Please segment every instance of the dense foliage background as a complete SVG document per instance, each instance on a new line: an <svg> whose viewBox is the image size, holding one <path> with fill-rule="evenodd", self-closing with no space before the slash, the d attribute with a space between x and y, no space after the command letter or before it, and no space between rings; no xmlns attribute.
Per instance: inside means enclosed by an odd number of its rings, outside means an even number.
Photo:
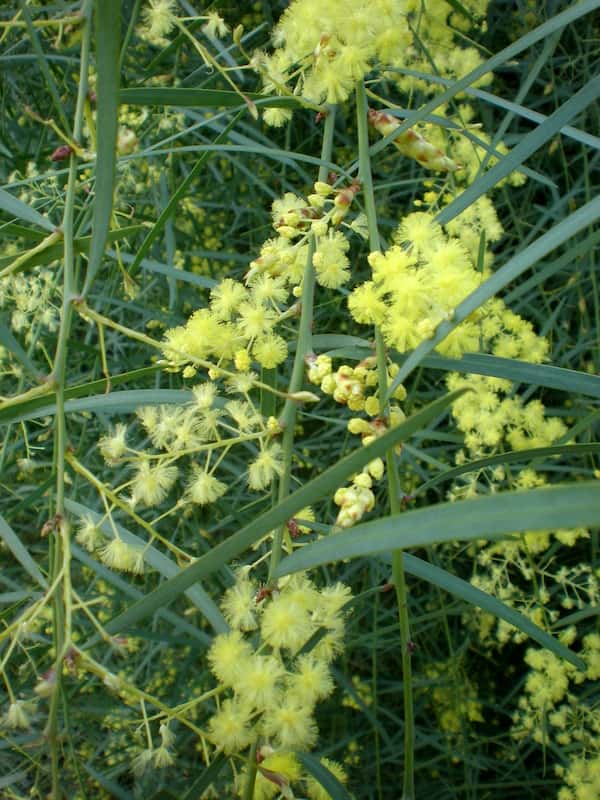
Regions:
<svg viewBox="0 0 600 800"><path fill-rule="evenodd" d="M319 3L133 2L21 2L0 7L0 428L0 797L146 798L281 797L594 800L600 791L598 580L600 332L597 249L599 131L597 3L457 2L324 3L352 46L345 77L329 33L285 67L276 57L320 29ZM267 716L292 690L269 695L226 735L214 720L225 680L215 648L231 626L252 631L259 614L293 590L305 591L312 622L303 645L281 644L283 669L297 669L297 650L327 660L333 681L319 696L304 747ZM249 330L257 274L274 278L262 287L278 324L237 339L224 357L230 317ZM388 318L368 318L366 296L355 292L376 274L372 252L382 251ZM324 240L338 242L317 272L312 322L307 315L307 248L327 253ZM417 290L417 276L428 270L427 237L456 248ZM383 41L388 13L406 21L406 37L368 51L371 27ZM370 130L370 151L361 137L361 103L367 100L393 127ZM195 314L231 291L234 300L217 322ZM400 251L417 253L423 229L422 258L398 278ZM298 15L297 42L281 33L287 6ZM431 299L431 328L417 329L424 295ZM391 413L381 395L401 371ZM310 566L310 587L282 577ZM238 729L261 724L259 743L241 738ZM262 622L263 654L280 651ZM334 75L308 78L328 58ZM378 396L368 424L363 392ZM290 242L306 248L293 267ZM338 581L351 590L335 606ZM362 399L352 406L348 378ZM280 255L269 268L269 241ZM414 704L414 728L407 720L407 702Z"/></svg>

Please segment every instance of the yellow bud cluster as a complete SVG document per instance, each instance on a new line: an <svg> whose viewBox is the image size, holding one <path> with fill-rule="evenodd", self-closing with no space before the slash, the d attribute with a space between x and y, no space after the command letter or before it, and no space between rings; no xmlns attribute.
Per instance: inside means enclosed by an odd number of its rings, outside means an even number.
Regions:
<svg viewBox="0 0 600 800"><path fill-rule="evenodd" d="M406 418L399 406L391 405L388 419L381 416L381 405L377 395L378 385L378 376L376 358L370 355L355 366L343 364L334 373L331 356L310 354L306 359L308 379L312 384L319 385L322 391L333 396L335 401L346 406L353 411L363 411L370 416L370 420L358 417L351 418L348 423L348 432L361 436L362 444L366 446L382 435L391 427L398 425ZM374 507L375 497L372 491L372 480L381 480L385 471L384 462L378 458L369 463L362 472L354 477L350 486L338 488L334 496L334 502L341 507L335 522L338 527L345 528L352 526ZM387 379L388 385L398 372L398 365L392 364L388 366ZM405 399L406 391L400 384L392 396L397 399ZM366 395L366 391L373 391L373 394Z"/></svg>
<svg viewBox="0 0 600 800"><path fill-rule="evenodd" d="M345 235L337 228L347 215L354 197L360 188L356 180L346 187L335 189L327 183L317 181L307 199L288 192L281 198L275 200L272 205L272 222L278 238L265 241L258 258L251 262L246 278L250 282L258 275L267 275L280 278L298 296L298 287L303 278L308 254L307 238L310 233L316 238L312 260L318 284L326 288L337 289L349 280L349 261L347 255L349 243ZM354 220L347 228L352 231Z"/></svg>
<svg viewBox="0 0 600 800"><path fill-rule="evenodd" d="M377 386L377 375L374 357L367 358L355 367L346 364L339 367L336 372L332 372L332 360L327 356L311 356L307 359L308 367L308 379L314 384L320 385L321 390L328 394L332 395L336 402L346 405L353 411L363 411L368 398L364 395L366 390Z"/></svg>
<svg viewBox="0 0 600 800"><path fill-rule="evenodd" d="M366 513L372 510L375 504L375 498L371 489L372 481L368 472L362 472L353 479L351 486L338 489L334 496L334 501L340 508L336 521L336 525L342 528L350 527L360 520Z"/></svg>

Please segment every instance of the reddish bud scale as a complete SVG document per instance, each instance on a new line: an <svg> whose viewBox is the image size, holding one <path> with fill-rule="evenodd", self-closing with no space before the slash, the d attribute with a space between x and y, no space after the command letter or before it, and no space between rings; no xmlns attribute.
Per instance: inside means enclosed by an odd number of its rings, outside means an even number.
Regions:
<svg viewBox="0 0 600 800"><path fill-rule="evenodd" d="M400 134L393 139L393 143L400 152L416 161L424 167L434 171L445 172L453 171L460 169L461 165L446 156L441 150L430 143L419 133L412 128ZM369 109L368 114L369 123L383 136L389 136L401 125L396 119L387 113Z"/></svg>
<svg viewBox="0 0 600 800"><path fill-rule="evenodd" d="M261 587L258 591L256 595L255 602L257 605L268 597L272 597L273 589L268 587Z"/></svg>
<svg viewBox="0 0 600 800"><path fill-rule="evenodd" d="M61 145L54 150L50 158L54 162L60 162L66 160L70 157L73 152L72 148L68 145Z"/></svg>
<svg viewBox="0 0 600 800"><path fill-rule="evenodd" d="M259 765L258 768L262 775L268 780L274 784L281 789L285 789L289 785L289 781L280 773L273 772Z"/></svg>

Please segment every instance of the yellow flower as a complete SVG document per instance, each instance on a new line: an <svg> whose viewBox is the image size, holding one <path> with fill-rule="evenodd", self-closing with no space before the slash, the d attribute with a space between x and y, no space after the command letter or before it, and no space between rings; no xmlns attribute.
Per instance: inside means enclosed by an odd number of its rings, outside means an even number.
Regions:
<svg viewBox="0 0 600 800"><path fill-rule="evenodd" d="M192 479L187 486L186 494L186 498L192 502L201 505L206 505L214 502L224 495L227 490L227 485L220 481L213 475L202 469L197 469Z"/></svg>
<svg viewBox="0 0 600 800"><path fill-rule="evenodd" d="M244 670L248 661L252 655L252 650L239 631L232 631L228 633L216 636L208 652L208 660L213 673L225 686L231 686L235 684L238 678L240 671Z"/></svg>
<svg viewBox="0 0 600 800"><path fill-rule="evenodd" d="M264 447L254 461L250 464L248 472L248 484L250 488L256 491L261 491L268 487L277 475L280 475L283 467L281 459L282 455L281 445L277 443L273 443Z"/></svg>
<svg viewBox="0 0 600 800"><path fill-rule="evenodd" d="M251 709L248 705L238 700L228 699L223 702L221 709L212 716L209 723L209 728L212 740L216 746L227 754L238 752L248 746L255 735L250 725Z"/></svg>
<svg viewBox="0 0 600 800"><path fill-rule="evenodd" d="M286 341L280 336L274 333L270 333L257 339L253 348L253 353L254 357L264 368L269 369L274 368L283 362L287 358L288 349Z"/></svg>
<svg viewBox="0 0 600 800"><path fill-rule="evenodd" d="M177 466L158 463L152 467L148 461L142 461L139 466L132 481L132 504L142 503L147 506L159 505L165 498L176 480L178 473Z"/></svg>
<svg viewBox="0 0 600 800"><path fill-rule="evenodd" d="M267 709L262 719L262 726L264 735L271 738L281 747L287 749L303 749L311 747L316 740L318 731L312 715L312 707L284 696L280 703Z"/></svg>

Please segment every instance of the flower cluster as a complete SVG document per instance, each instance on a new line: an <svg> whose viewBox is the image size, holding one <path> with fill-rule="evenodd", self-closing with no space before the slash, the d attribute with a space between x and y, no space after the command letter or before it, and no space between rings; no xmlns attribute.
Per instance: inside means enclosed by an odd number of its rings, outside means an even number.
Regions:
<svg viewBox="0 0 600 800"><path fill-rule="evenodd" d="M209 722L210 739L218 749L228 754L240 753L257 741L259 755L257 797L273 797L282 781L286 786L300 778L300 769L289 750L310 748L316 743L318 731L314 716L316 704L330 695L334 688L330 667L331 662L343 649L344 627L344 608L351 598L350 590L339 582L320 590L303 573L281 580L275 588L259 589L249 576L247 567L238 571L236 583L225 594L221 608L232 630L215 638L208 655L211 670L219 683L219 705Z"/></svg>
<svg viewBox="0 0 600 800"><path fill-rule="evenodd" d="M477 698L477 691L476 684L465 672L461 657L456 657L443 662L432 662L425 667L425 673L428 680L432 683L433 687L428 693L429 700L441 728L453 742L455 746L459 743L467 727L466 722L483 722L482 705Z"/></svg>
<svg viewBox="0 0 600 800"><path fill-rule="evenodd" d="M41 334L56 331L59 317L60 292L56 285L56 278L50 269L35 267L26 275L17 273L0 279L0 311L10 314L10 327L18 338L41 352L39 340ZM0 344L0 374L11 375L16 378L21 376L23 368L21 360L15 357L13 350ZM19 257L16 243L6 244L4 251L5 255Z"/></svg>
<svg viewBox="0 0 600 800"><path fill-rule="evenodd" d="M283 277L290 286L298 287L301 282L309 253L308 234L314 235L314 246L310 252L318 284L326 288L337 289L349 280L348 240L340 228L342 222L348 233L351 229L363 235L364 224L360 215L347 224L345 220L360 186L356 182L337 188L319 180L306 199L289 192L273 203L272 212L273 226L279 238L267 240L264 244L259 257L250 264L249 279L259 272Z"/></svg>
<svg viewBox="0 0 600 800"><path fill-rule="evenodd" d="M588 682L597 682L600 677L600 634L590 633L583 637L581 654L586 670L578 670L549 651L528 649L525 659L530 669L525 685L525 690L519 701L519 709L514 716L513 734L518 740L531 735L535 741L545 746L551 742L562 748L566 748L571 756L567 766L560 764L555 767L556 774L561 777L565 784L558 794L559 800L591 800L597 797L600 790L600 721L597 711L586 696L577 693L576 687ZM566 630L563 640L571 644L576 636L574 627Z"/></svg>
<svg viewBox="0 0 600 800"><path fill-rule="evenodd" d="M394 237L395 244L386 253L372 252L369 257L373 279L355 288L348 301L351 314L358 323L379 325L387 344L402 353L415 348L423 341L432 337L441 322L452 319L455 308L490 275L486 269L481 270L458 235L448 235L429 212L415 212L404 218ZM453 330L437 347L438 351L451 357L459 357L465 352L488 350L497 355L541 361L547 353L547 343L533 332L531 324L509 310L501 300L493 299L480 306L472 315Z"/></svg>
<svg viewBox="0 0 600 800"><path fill-rule="evenodd" d="M286 340L275 331L276 326L299 310L294 302L289 304L290 292L298 297L308 257L310 251L318 283L329 288L338 288L349 279L348 240L338 227L345 218L357 189L357 184L337 190L328 184L319 181L307 200L289 192L274 202L272 212L273 226L279 237L265 241L258 258L251 262L245 283L226 277L211 290L209 307L195 311L185 325L167 331L164 344L164 355L172 369L186 367L184 377L192 377L197 363L206 366L207 359L214 362L213 379L220 375L218 368L232 363L239 372L248 372L253 362L267 369L275 368L286 359L288 350ZM308 241L310 234L315 236L316 244L311 252Z"/></svg>
<svg viewBox="0 0 600 800"><path fill-rule="evenodd" d="M262 76L265 93L297 93L314 103L338 104L347 99L357 81L369 72L375 62L403 69L431 69L423 54L424 47L432 47L435 53L437 73L447 77L464 74L482 62L475 48L459 48L455 40L456 16L464 28L465 17L453 14L450 4L436 0L418 3L413 0L376 0L372 2L353 0L342 4L329 2L325 7L316 0L295 0L281 17L273 36L274 50L272 54L256 53L252 63ZM282 109L272 109L264 115L269 124L282 125L291 114ZM399 73L391 73L399 86L409 83L412 89L416 82L414 77L405 78ZM482 18L485 13L485 3L469 19ZM447 24L452 14L452 25ZM412 32L418 29L418 37Z"/></svg>
<svg viewBox="0 0 600 800"><path fill-rule="evenodd" d="M470 456L477 458L493 452L504 442L513 450L550 446L566 435L567 428L560 418L547 416L545 407L540 400L523 401L520 396L514 393L512 383L504 379L473 375L461 376L453 372L447 379L447 385L450 391L468 387L471 391L466 393L453 403L452 412L458 427L465 434L465 445ZM519 488L532 488L540 482L530 469L524 476ZM463 461L464 453L460 453L459 460Z"/></svg>

